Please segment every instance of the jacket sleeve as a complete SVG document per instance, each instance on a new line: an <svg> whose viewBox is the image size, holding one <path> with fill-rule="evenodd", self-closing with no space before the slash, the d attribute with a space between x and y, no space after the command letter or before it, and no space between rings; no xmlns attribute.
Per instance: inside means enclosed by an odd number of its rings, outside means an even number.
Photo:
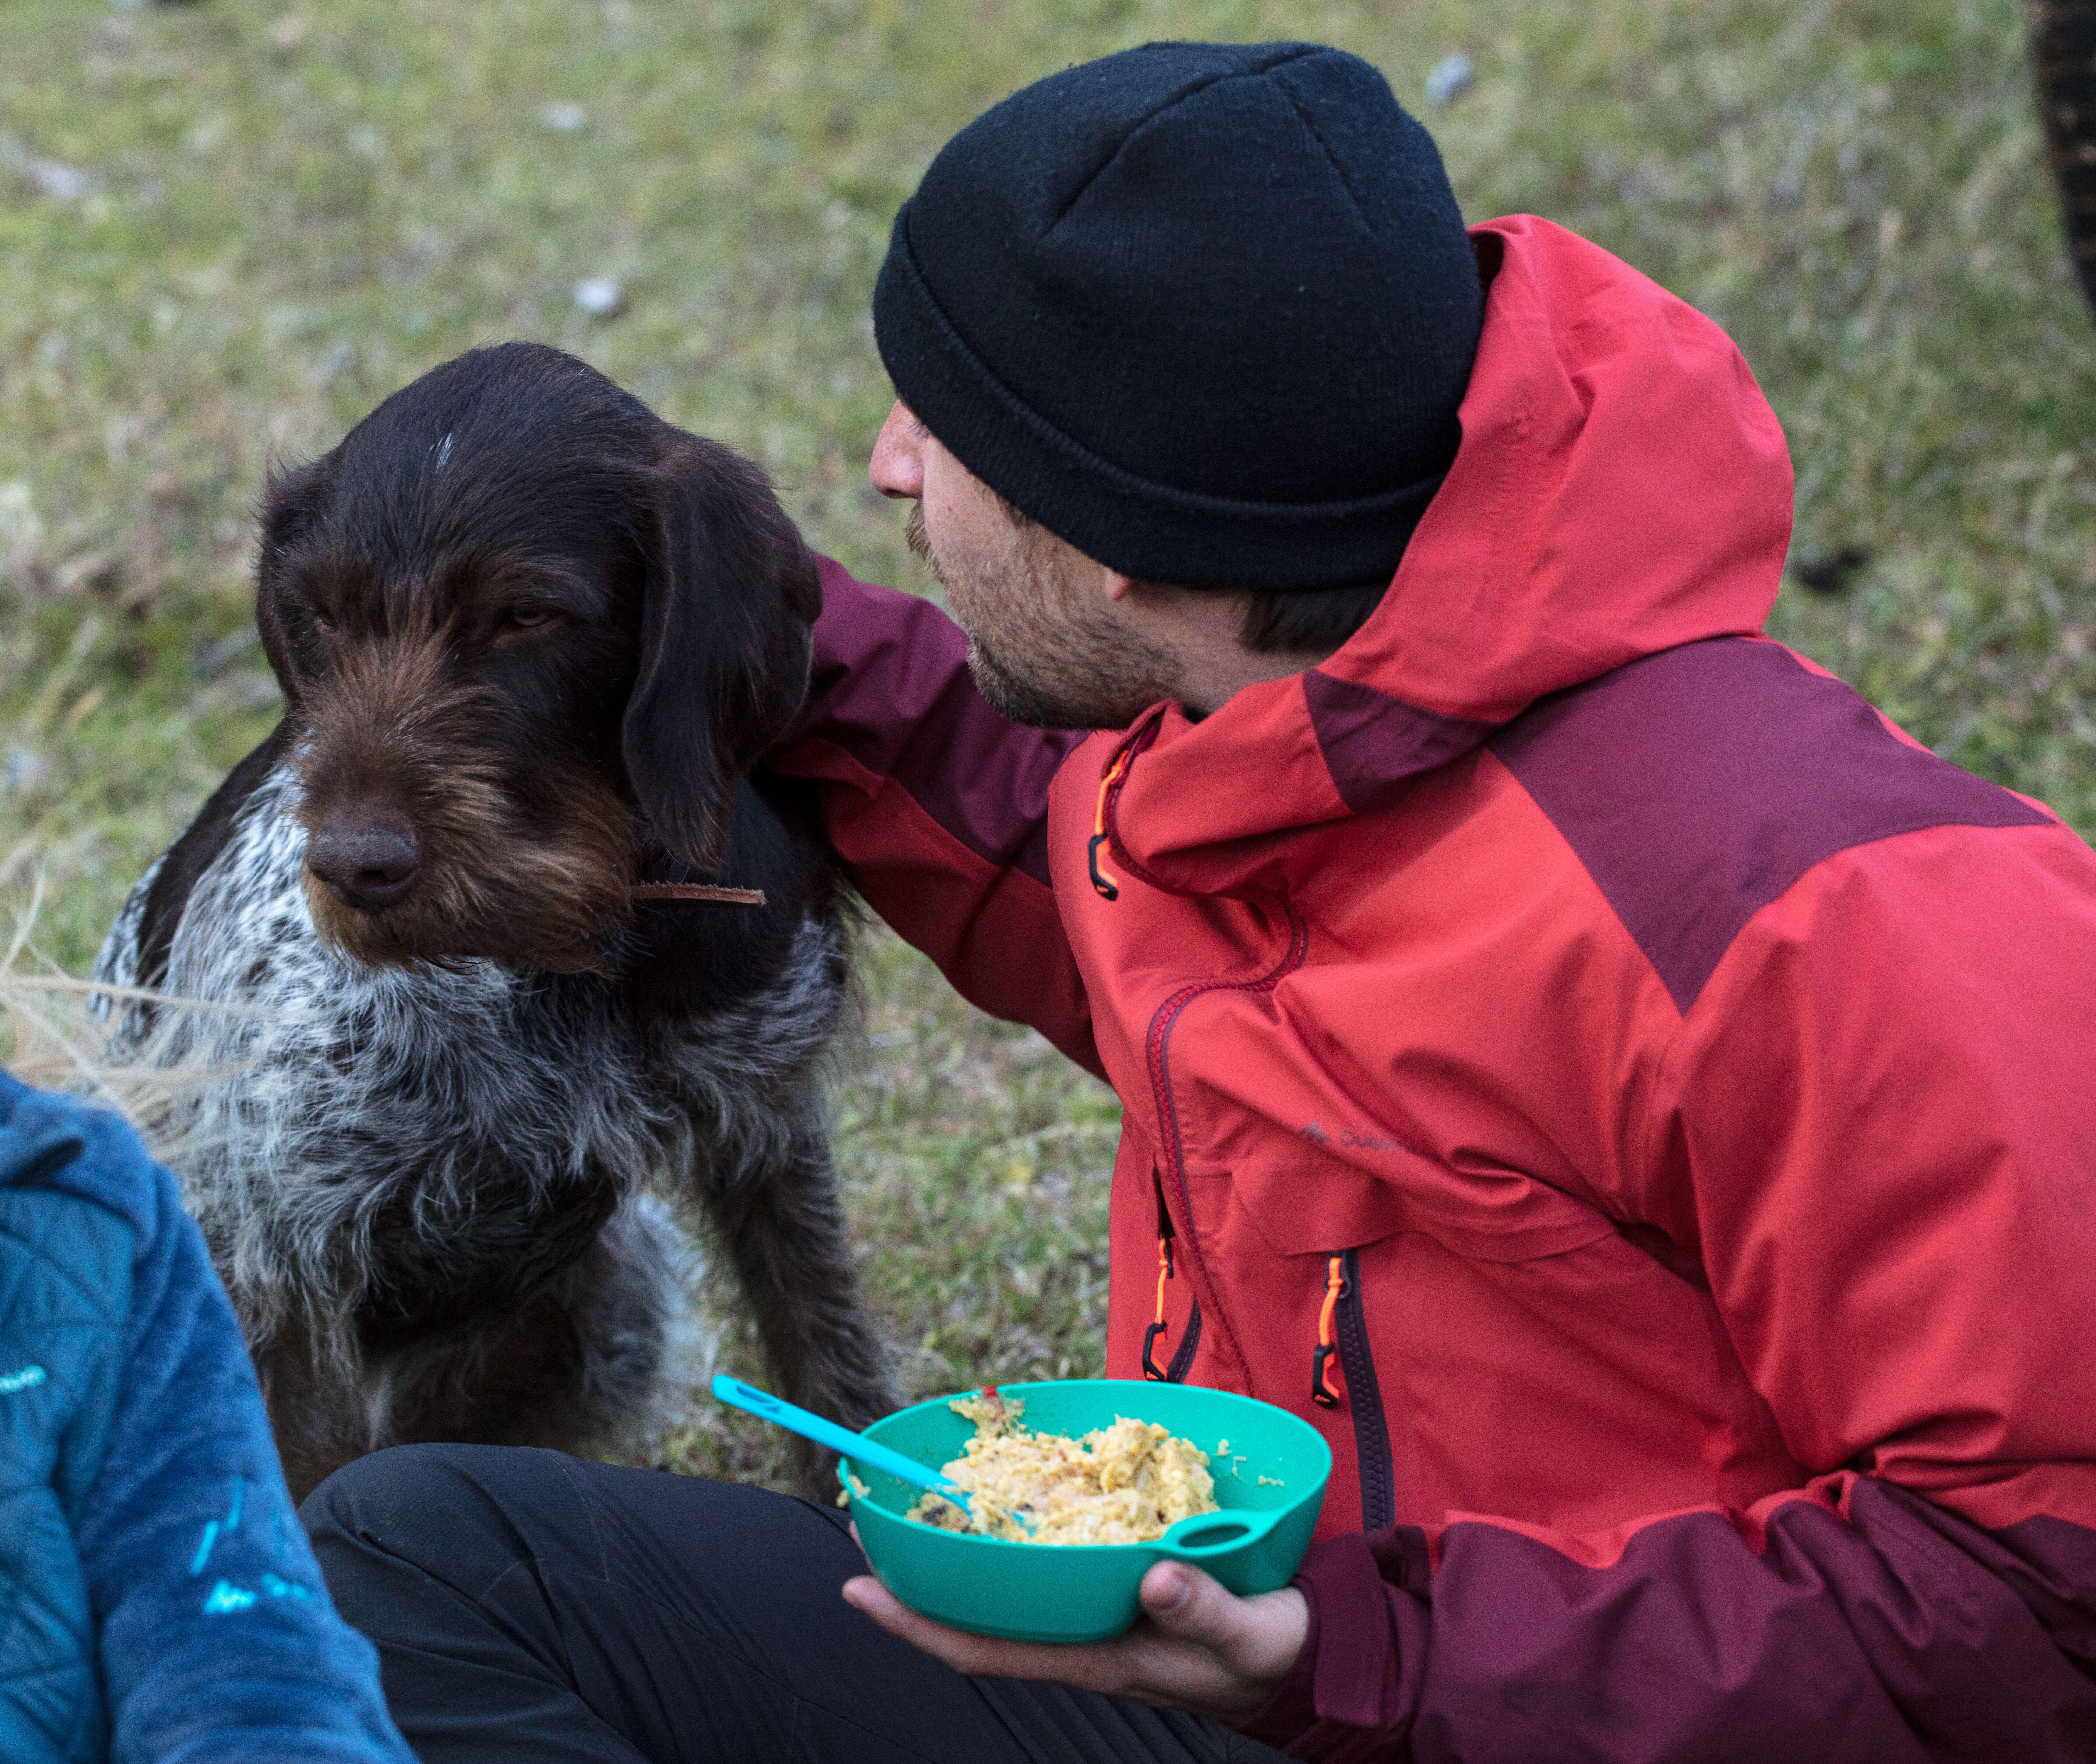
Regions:
<svg viewBox="0 0 2096 1764"><path fill-rule="evenodd" d="M1046 830L1049 783L1080 737L1019 727L1000 717L979 695L968 670L966 635L929 600L857 582L833 560L821 560L825 608L816 626L810 695L796 721L764 762L766 771L819 784L828 834L863 898L906 941L931 957L963 996L995 1016L1031 1024L1070 1058L1101 1076L1085 993L1052 896Z"/></svg>
<svg viewBox="0 0 2096 1764"><path fill-rule="evenodd" d="M259 1389L234 1317L196 1228L181 1212L172 1179L133 1149L142 1178L151 1183L153 1229L133 1270L128 1358L120 1374L106 1452L83 1513L77 1539L96 1620L116 1764L310 1761L314 1764L412 1764L412 1756L386 1712L373 1648L338 1617L294 1511L276 1458ZM125 1155L122 1147L90 1142L87 1155Z"/></svg>
<svg viewBox="0 0 2096 1764"><path fill-rule="evenodd" d="M1313 1632L1293 1673L1247 1730L1303 1757L1578 1761L1782 1760L2050 1763L2096 1757L2096 867L2078 839L2054 825L2002 831L1939 827L1880 841L1823 862L1749 923L1666 1046L1631 1167L1643 1172L1637 1210L1699 1257L1726 1330L1791 1454L1817 1474L1748 1509L1655 1514L1586 1537L1480 1514L1328 1541L1303 1565Z"/></svg>

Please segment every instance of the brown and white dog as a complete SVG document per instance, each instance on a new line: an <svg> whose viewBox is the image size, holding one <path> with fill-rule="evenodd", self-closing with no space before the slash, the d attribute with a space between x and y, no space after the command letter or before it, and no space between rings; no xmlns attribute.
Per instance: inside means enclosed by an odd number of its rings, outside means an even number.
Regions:
<svg viewBox="0 0 2096 1764"><path fill-rule="evenodd" d="M211 1012L132 1002L111 1012L114 1051L136 1059L224 1062L179 1132L178 1172L249 1335L294 1490L378 1446L421 1439L590 1446L639 1443L672 1417L692 1371L679 1347L692 1258L674 1213L693 1203L740 1280L774 1380L797 1401L858 1426L893 1406L885 1351L859 1300L829 1152L820 1068L847 999L839 885L810 802L748 772L801 697L820 594L814 561L759 471L723 448L671 427L584 364L551 348L513 343L461 356L388 399L324 457L272 478L262 518L256 618L287 714L138 884L98 959L96 978L240 1009Z"/></svg>

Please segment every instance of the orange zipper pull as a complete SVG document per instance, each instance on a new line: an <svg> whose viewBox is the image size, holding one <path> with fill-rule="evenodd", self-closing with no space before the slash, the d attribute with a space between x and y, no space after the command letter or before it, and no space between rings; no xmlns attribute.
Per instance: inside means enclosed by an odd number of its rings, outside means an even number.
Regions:
<svg viewBox="0 0 2096 1764"><path fill-rule="evenodd" d="M1173 1276L1171 1241L1168 1237L1158 1239L1159 1265L1154 1321L1146 1328L1143 1343L1142 1365L1146 1379L1155 1382L1167 1382L1167 1373L1157 1366L1152 1356L1154 1345L1159 1337L1168 1330L1164 1314L1166 1284Z"/></svg>
<svg viewBox="0 0 2096 1764"><path fill-rule="evenodd" d="M1164 1200L1161 1181L1156 1183L1159 1265L1154 1322L1146 1329L1143 1343L1142 1364L1146 1378L1154 1382L1168 1382L1168 1373L1157 1366L1151 1355L1155 1343L1169 1328L1165 1320L1165 1285L1174 1275L1172 1244L1175 1233Z"/></svg>
<svg viewBox="0 0 2096 1764"><path fill-rule="evenodd" d="M1111 872L1103 868L1098 857L1101 846L1107 842L1106 817L1108 793L1123 776L1133 758L1133 743L1124 747L1103 779L1096 801L1094 832L1088 845L1088 859L1092 886L1100 897L1111 902L1118 898L1120 882Z"/></svg>
<svg viewBox="0 0 2096 1764"><path fill-rule="evenodd" d="M1318 1343L1314 1351L1312 1400L1317 1406L1336 1410L1342 1398L1331 1382L1331 1362L1338 1352L1334 1340L1334 1322L1336 1303L1344 1291L1343 1259L1336 1254L1329 1260L1328 1278L1318 1325Z"/></svg>

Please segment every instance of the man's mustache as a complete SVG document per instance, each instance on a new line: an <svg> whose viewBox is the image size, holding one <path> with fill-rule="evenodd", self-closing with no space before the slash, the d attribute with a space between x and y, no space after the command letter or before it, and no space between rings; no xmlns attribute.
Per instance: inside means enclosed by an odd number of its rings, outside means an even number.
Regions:
<svg viewBox="0 0 2096 1764"><path fill-rule="evenodd" d="M923 505L920 502L913 503L906 525L905 539L909 549L924 561L935 579L950 593L952 586L931 548L926 528Z"/></svg>

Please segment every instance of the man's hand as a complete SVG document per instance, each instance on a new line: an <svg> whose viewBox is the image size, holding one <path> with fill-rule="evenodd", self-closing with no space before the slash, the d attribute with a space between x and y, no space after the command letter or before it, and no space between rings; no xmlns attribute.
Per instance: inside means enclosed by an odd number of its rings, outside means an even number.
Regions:
<svg viewBox="0 0 2096 1764"><path fill-rule="evenodd" d="M1143 1613L1127 1633L1107 1643L1066 1645L1018 1642L958 1631L912 1612L872 1576L854 1578L843 1586L844 1598L890 1632L967 1674L1056 1681L1107 1696L1184 1709L1229 1722L1255 1713L1286 1677L1306 1640L1308 1617L1303 1596L1293 1587L1244 1599L1233 1595L1199 1569L1159 1561L1146 1574L1139 1592Z"/></svg>

